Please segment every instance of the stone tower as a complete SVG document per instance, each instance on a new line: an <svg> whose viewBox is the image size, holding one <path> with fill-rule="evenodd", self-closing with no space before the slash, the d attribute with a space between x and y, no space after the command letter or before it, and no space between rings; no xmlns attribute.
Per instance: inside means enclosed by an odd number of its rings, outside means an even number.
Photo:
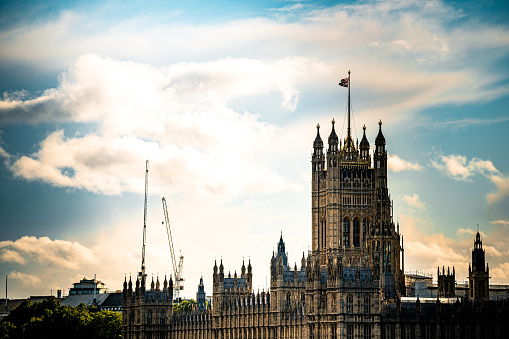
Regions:
<svg viewBox="0 0 509 339"><path fill-rule="evenodd" d="M206 309L206 300L205 302L206 297L204 289L203 276L200 279L200 281L198 287L197 295L196 297L197 309L202 311Z"/></svg>
<svg viewBox="0 0 509 339"><path fill-rule="evenodd" d="M482 246L482 242L479 231L477 231L476 238L474 244L474 248L472 251L472 267L469 263L469 298L476 300L482 300L486 301L489 300L489 267L487 263L485 266L485 252Z"/></svg>
<svg viewBox="0 0 509 339"><path fill-rule="evenodd" d="M447 273L446 275L445 271L445 267L443 267L442 274L440 274L439 266L437 270L438 292L438 297L455 297L456 295L455 273L455 269L453 265L452 275L448 266Z"/></svg>
<svg viewBox="0 0 509 339"><path fill-rule="evenodd" d="M320 135L320 125L317 126L317 134L313 144L312 165L312 251L318 258L321 266L326 266L328 254L341 255L343 264L363 263L373 268L373 275L377 279L387 272L385 282L394 279L397 296L404 292L403 269L400 259L401 248L399 231L395 226L392 215L392 204L387 186L387 154L385 137L382 132L382 122L380 121L373 154L373 166L369 152L370 146L366 136L366 126L363 127L363 137L359 146L352 138L350 124L348 124L346 138L341 142L336 133L334 120L332 120L332 129L328 139L328 149L325 157L323 149L324 145Z"/></svg>

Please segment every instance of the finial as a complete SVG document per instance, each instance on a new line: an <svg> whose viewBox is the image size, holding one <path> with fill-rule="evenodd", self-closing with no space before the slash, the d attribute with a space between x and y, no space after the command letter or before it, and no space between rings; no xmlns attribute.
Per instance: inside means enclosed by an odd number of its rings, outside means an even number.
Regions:
<svg viewBox="0 0 509 339"><path fill-rule="evenodd" d="M334 127L335 121L333 117L332 121L333 129Z"/></svg>
<svg viewBox="0 0 509 339"><path fill-rule="evenodd" d="M317 129L318 131L320 127L319 122L316 127L317 127Z"/></svg>
<svg viewBox="0 0 509 339"><path fill-rule="evenodd" d="M350 73L350 69L348 72L349 76L351 72Z"/></svg>
<svg viewBox="0 0 509 339"><path fill-rule="evenodd" d="M364 123L363 128L364 133L365 133L366 127Z"/></svg>
<svg viewBox="0 0 509 339"><path fill-rule="evenodd" d="M381 118L379 122L378 125L379 123L379 127L381 130L382 123Z"/></svg>

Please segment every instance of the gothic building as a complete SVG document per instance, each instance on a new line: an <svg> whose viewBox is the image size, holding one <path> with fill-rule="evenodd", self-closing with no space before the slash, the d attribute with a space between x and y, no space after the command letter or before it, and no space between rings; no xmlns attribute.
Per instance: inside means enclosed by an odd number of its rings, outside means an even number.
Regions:
<svg viewBox="0 0 509 339"><path fill-rule="evenodd" d="M314 338L451 338L455 337L476 338L487 337L504 338L509 335L508 325L502 321L509 317L509 306L500 304L488 304L488 268L484 261L484 253L478 232L472 255L473 266L469 271L472 301L464 300L451 304L442 304L438 298L434 304L421 303L418 298L412 302L402 303L405 292L403 238L393 220L392 205L388 187L386 142L380 120L374 150L371 154L365 126L360 144L352 139L350 124L350 104L348 104L348 122L346 138L338 139L333 119L326 150L321 137L319 124L313 146L311 175L312 195L312 250L302 256L300 267L290 267L282 234L270 261L270 291L255 294L252 287L253 280L251 263L243 263L239 274L225 273L222 261L213 265L213 292L212 305L204 305L204 287L201 279L197 294L198 304L193 312L174 313L172 305L172 281L164 281L163 288L152 281L150 290L145 287L145 276L137 280L133 290L131 279L124 283L123 338ZM444 296L453 295L455 274L454 267L452 275L439 274Z"/></svg>

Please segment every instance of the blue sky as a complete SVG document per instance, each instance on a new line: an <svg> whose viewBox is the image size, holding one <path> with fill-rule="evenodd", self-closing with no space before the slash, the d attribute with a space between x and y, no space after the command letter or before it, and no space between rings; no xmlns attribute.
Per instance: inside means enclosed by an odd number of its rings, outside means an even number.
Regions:
<svg viewBox="0 0 509 339"><path fill-rule="evenodd" d="M194 296L201 273L210 294L213 260L222 258L227 270L239 270L243 259L253 261L255 290L265 288L271 253L282 231L291 262L299 260L310 244L310 159L316 124L320 122L322 138L327 138L333 117L343 134L347 92L336 84L350 70L355 137L361 138L364 123L372 145L381 119L389 153L389 186L394 203L394 213L405 239L405 269L435 272L437 265L456 266L457 281L465 280L476 226L480 225L493 283L509 282L509 154L506 147L509 128L509 28L506 22L508 7L505 2L381 1L344 2L282 1L152 2L148 5L130 1L88 2L3 2L0 6L0 160L0 261L2 277L9 273L11 298L67 290L81 278L95 275L112 289L120 288L125 274L136 274L140 267L145 159L150 160L147 244L147 269L150 276L171 274L169 250L162 222L161 196L167 197L170 215L184 256L185 296Z"/></svg>

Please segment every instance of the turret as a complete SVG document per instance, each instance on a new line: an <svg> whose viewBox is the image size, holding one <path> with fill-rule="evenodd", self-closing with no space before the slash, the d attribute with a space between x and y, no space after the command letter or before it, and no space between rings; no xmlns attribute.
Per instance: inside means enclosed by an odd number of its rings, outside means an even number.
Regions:
<svg viewBox="0 0 509 339"><path fill-rule="evenodd" d="M123 299L126 299L128 293L127 288L127 284L126 275L124 280L123 287Z"/></svg>
<svg viewBox="0 0 509 339"><path fill-rule="evenodd" d="M323 146L323 142L320 136L319 129L320 129L320 125L318 123L317 128L317 134L315 140L313 144L313 149L314 149L312 157L313 171L313 178L315 178L315 173L319 173L325 169L324 164Z"/></svg>
<svg viewBox="0 0 509 339"><path fill-rule="evenodd" d="M363 138L361 139L360 146L360 159L366 161L370 163L371 161L371 159L369 153L370 145L368 139L367 141L366 132L366 127L364 124L363 129Z"/></svg>
<svg viewBox="0 0 509 339"><path fill-rule="evenodd" d="M327 163L328 163L327 167L327 171L328 177L336 177L339 172L338 170L333 170L339 167L339 161L338 157L339 153L338 145L339 139L334 128L335 122L333 118L332 123L332 130L328 139Z"/></svg>
<svg viewBox="0 0 509 339"><path fill-rule="evenodd" d="M479 231L477 231L476 238L474 244L474 248L472 251L472 266L469 265L469 298L476 300L489 300L489 266L485 262L485 252L482 246L482 242Z"/></svg>
<svg viewBox="0 0 509 339"><path fill-rule="evenodd" d="M252 268L251 263L249 258L247 270L247 276L246 281L247 279L247 284L248 286L252 286Z"/></svg>
<svg viewBox="0 0 509 339"><path fill-rule="evenodd" d="M382 123L381 119L379 122L379 131L375 141L375 149L374 156L375 164L374 162L375 169L381 169L386 175L387 165L387 154L385 148L386 142L381 129Z"/></svg>

